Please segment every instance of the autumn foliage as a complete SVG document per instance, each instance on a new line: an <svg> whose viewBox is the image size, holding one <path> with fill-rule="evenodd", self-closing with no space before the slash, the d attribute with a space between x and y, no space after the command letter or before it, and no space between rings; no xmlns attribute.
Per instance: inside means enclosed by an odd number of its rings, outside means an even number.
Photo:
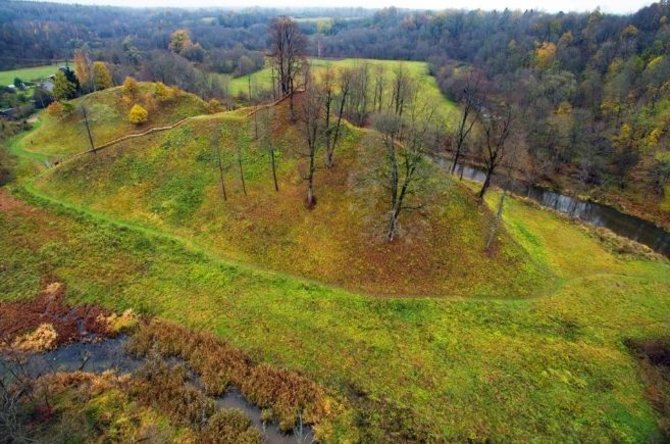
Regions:
<svg viewBox="0 0 670 444"><path fill-rule="evenodd" d="M139 104L135 104L131 109L129 113L128 118L129 122L138 125L145 123L148 119L149 115L147 110Z"/></svg>
<svg viewBox="0 0 670 444"><path fill-rule="evenodd" d="M137 94L139 90L139 86L137 81L132 77L128 76L125 80L123 84L123 91L124 95L131 97L133 97Z"/></svg>
<svg viewBox="0 0 670 444"><path fill-rule="evenodd" d="M291 430L300 417L305 424L314 424L330 412L329 403L322 388L309 379L294 372L270 366L265 364L255 365L244 352L210 335L202 333L196 334L184 327L158 320L152 320L149 324L143 325L133 337L129 347L130 351L138 355L146 355L154 351L165 357L180 357L200 376L206 392L211 395L222 395L231 384L238 387L245 397L266 411L267 415L279 421L280 428L286 431Z"/></svg>

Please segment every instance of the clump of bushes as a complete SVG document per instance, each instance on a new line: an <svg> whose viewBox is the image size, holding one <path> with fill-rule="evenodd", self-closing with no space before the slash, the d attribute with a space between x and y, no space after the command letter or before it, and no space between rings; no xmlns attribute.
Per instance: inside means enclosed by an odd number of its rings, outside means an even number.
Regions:
<svg viewBox="0 0 670 444"><path fill-rule="evenodd" d="M263 442L263 438L260 432L252 426L251 420L240 411L235 409L225 409L216 413L211 417L199 436L198 442L206 444L254 444Z"/></svg>
<svg viewBox="0 0 670 444"><path fill-rule="evenodd" d="M44 323L39 325L35 331L21 335L15 338L12 344L12 348L23 351L44 351L52 349L56 346L58 335L53 325L49 323Z"/></svg>
<svg viewBox="0 0 670 444"><path fill-rule="evenodd" d="M147 122L149 115L148 111L145 108L138 104L135 104L131 109L129 113L128 118L129 122L138 125Z"/></svg>
<svg viewBox="0 0 670 444"><path fill-rule="evenodd" d="M54 101L48 105L46 110L49 115L56 118L61 119L65 117L71 113L74 108L72 104L59 101Z"/></svg>
<svg viewBox="0 0 670 444"><path fill-rule="evenodd" d="M207 109L210 114L214 114L222 111L223 109L221 102L219 100L212 98L207 103Z"/></svg>
<svg viewBox="0 0 670 444"><path fill-rule="evenodd" d="M184 360L199 375L207 393L214 395L223 394L230 384L238 387L246 398L266 411L266 415L279 421L281 430L290 431L299 419L304 424L314 424L329 413L330 407L329 402L322 388L312 381L292 371L276 368L266 364L254 365L250 358L242 351L208 334L192 332L181 326L154 319L137 330L129 344L129 351L137 355L147 355L154 351L165 357L175 356Z"/></svg>
<svg viewBox="0 0 670 444"><path fill-rule="evenodd" d="M139 86L137 81L133 77L129 76L124 80L123 87L123 95L130 97L135 97L139 90Z"/></svg>
<svg viewBox="0 0 670 444"><path fill-rule="evenodd" d="M174 90L161 82L157 82L155 85L154 97L161 102L168 101L174 97Z"/></svg>
<svg viewBox="0 0 670 444"><path fill-rule="evenodd" d="M140 368L136 374L136 379L132 385L130 393L141 402L156 408L165 413L176 423L186 426L194 426L201 429L206 423L207 419L215 413L216 406L213 400L207 397L194 387L186 384L187 378L186 371L183 366L169 367L158 355L154 355L149 358L144 366Z"/></svg>

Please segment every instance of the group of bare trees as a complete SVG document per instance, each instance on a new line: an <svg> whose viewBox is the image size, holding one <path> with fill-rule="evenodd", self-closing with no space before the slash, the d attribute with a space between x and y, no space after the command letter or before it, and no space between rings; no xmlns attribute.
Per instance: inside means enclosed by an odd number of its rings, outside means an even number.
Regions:
<svg viewBox="0 0 670 444"><path fill-rule="evenodd" d="M294 21L287 17L277 17L270 25L272 70L278 96L290 96L290 116L299 123L305 144L300 153L305 162L300 173L306 185L305 207L312 209L316 204L315 176L319 168L318 154L321 149L325 150L323 166L327 169L335 167L335 151L341 136L342 123L345 119L358 126L365 126L371 123L380 132L385 154L380 178L388 195L388 217L386 237L390 242L396 237L400 216L404 211L420 207L420 199L410 198L418 194L426 154L443 135L444 122L437 122L433 111L435 106L422 100L417 81L401 62L390 73L383 65L363 62L354 66L337 70L330 67L323 69L318 77L313 74L306 56L307 41ZM485 166L486 178L478 194L481 200L490 186L492 178L502 163L512 163L514 150L510 147L510 136L515 118L514 109L509 105L486 100L481 76L472 70L466 75L459 101L461 106L461 115L452 137L453 159L451 170L453 174L469 151ZM268 150L275 191L279 190L277 179L275 149L272 140L272 131L267 129L255 135ZM294 95L297 90L301 91L298 108L294 107ZM269 128L271 123L265 122L260 127ZM243 184L243 172L240 162L240 175ZM266 111L262 119L268 119Z"/></svg>
<svg viewBox="0 0 670 444"><path fill-rule="evenodd" d="M379 98L381 104L374 116L374 126L382 136L386 154L386 159L382 174L384 187L388 192L389 213L386 237L388 241L393 241L397 233L400 215L405 210L420 208L421 202L410 202L408 197L417 193L419 184L423 178L422 165L432 140L432 134L437 128L433 110L430 104L421 100L416 79L410 76L401 64L394 71L390 81L391 89L391 97L384 103Z"/></svg>

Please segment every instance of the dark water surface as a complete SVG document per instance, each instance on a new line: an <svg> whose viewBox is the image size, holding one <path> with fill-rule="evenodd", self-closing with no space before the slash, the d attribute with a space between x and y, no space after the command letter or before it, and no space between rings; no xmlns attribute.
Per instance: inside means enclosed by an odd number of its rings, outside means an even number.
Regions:
<svg viewBox="0 0 670 444"><path fill-rule="evenodd" d="M515 179L509 183L493 179L493 183L499 186L503 186L516 194L526 196L543 206L596 226L607 228L619 235L633 240L645 245L670 259L670 232L664 230L645 220L621 212L612 207L579 199L535 186ZM456 170L457 176L462 174L464 178L481 183L485 181L485 172L478 168L466 165L458 165ZM449 172L452 163L451 160L441 157L435 157L436 163Z"/></svg>

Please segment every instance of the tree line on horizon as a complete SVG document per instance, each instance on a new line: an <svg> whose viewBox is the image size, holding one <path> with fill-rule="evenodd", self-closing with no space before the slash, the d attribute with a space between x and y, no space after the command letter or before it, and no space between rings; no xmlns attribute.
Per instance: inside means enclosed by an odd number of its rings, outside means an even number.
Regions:
<svg viewBox="0 0 670 444"><path fill-rule="evenodd" d="M529 182L563 182L577 189L599 188L640 195L670 209L670 156L668 126L670 119L670 32L668 0L660 1L629 15L613 15L600 12L551 14L535 11L415 11L390 8L374 11L350 8L329 10L329 19L320 10L296 11L296 26L306 38L305 53L309 56L427 60L443 92L456 102L474 101L466 125L475 120L473 134L484 131L480 117L488 114L479 102L506 103L523 112L515 127L515 144L523 145L527 152L521 172ZM119 85L128 76L172 84L207 98L227 96L226 86L213 74L228 73L235 75L251 72L263 66L268 46L268 26L280 11L269 9L231 11L208 10L100 8L21 2L0 4L0 38L4 44L0 63L6 64L33 57L67 57L77 49L91 59L107 63L114 83ZM466 161L487 164L479 149L457 136L445 139L444 148ZM255 102L267 98L250 86L246 99ZM112 13L123 19L108 20ZM351 115L353 122L364 117Z"/></svg>

